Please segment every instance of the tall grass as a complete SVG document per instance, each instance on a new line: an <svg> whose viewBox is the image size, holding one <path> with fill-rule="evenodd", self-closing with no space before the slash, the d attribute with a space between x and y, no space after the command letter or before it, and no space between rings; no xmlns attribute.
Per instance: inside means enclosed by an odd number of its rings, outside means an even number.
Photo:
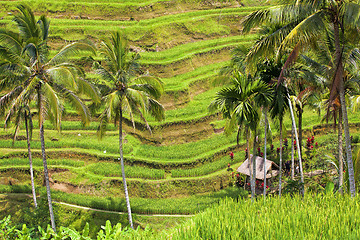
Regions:
<svg viewBox="0 0 360 240"><path fill-rule="evenodd" d="M190 240L191 239L270 239L333 239L360 239L360 211L359 196L352 198L348 196L333 195L325 196L307 194L303 200L298 196L292 198L289 196L284 196L280 199L276 197L268 198L265 203L262 198L253 203L249 200L239 202L229 199L222 201L220 205L216 207L208 209L202 214L194 218L188 223L179 229L172 237L172 239Z"/></svg>

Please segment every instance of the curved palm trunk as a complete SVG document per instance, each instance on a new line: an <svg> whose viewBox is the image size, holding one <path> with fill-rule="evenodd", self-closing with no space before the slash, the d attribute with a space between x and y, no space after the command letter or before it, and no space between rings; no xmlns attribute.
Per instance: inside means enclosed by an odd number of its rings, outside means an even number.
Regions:
<svg viewBox="0 0 360 240"><path fill-rule="evenodd" d="M264 164L263 162L264 170L264 182L263 180L264 188L263 190L264 200L266 199L266 185L267 187L266 178L266 165L267 149L267 145L266 147L267 141L267 126L268 122L267 115L267 108L264 109L265 120L264 137Z"/></svg>
<svg viewBox="0 0 360 240"><path fill-rule="evenodd" d="M356 192L355 185L354 172L352 156L351 142L350 137L348 119L345 98L344 82L343 75L343 69L341 48L340 41L339 28L339 24L336 19L334 22L334 31L335 51L337 68L335 77L339 80L339 91L340 101L342 113L344 129L345 140L346 146L345 145L346 152L346 156L348 165L349 179L349 184L351 196L355 198Z"/></svg>
<svg viewBox="0 0 360 240"><path fill-rule="evenodd" d="M255 198L256 191L255 187L256 175L256 145L257 147L256 140L256 135L257 133L255 128L254 132L253 149L252 164L252 168L253 174L251 181L252 196L252 200L256 199Z"/></svg>
<svg viewBox="0 0 360 240"><path fill-rule="evenodd" d="M52 229L56 232L56 229L54 216L52 204L51 194L49 181L49 177L47 163L46 158L45 147L44 132L44 128L43 121L40 121L40 134L41 148L43 161L44 173L46 188L47 195L49 208L49 212L50 216L51 224ZM41 95L41 91L39 88L38 92L39 110L39 115L43 115L43 110Z"/></svg>
<svg viewBox="0 0 360 240"><path fill-rule="evenodd" d="M282 118L280 118L280 125L279 123L280 127L280 155L279 155L280 157L279 166L280 164L279 168L280 166L279 173L279 196L281 197L282 181L282 151L283 153L282 148L283 139L282 132Z"/></svg>
<svg viewBox="0 0 360 240"><path fill-rule="evenodd" d="M343 144L342 127L342 115L340 110L339 109L339 114L338 131L338 149L339 167L339 191L342 195L343 193Z"/></svg>
<svg viewBox="0 0 360 240"><path fill-rule="evenodd" d="M133 230L134 229L133 224L131 210L127 186L125 175L124 165L123 154L123 146L122 127L122 110L120 107L119 126L119 147L121 164L122 176L123 183L125 195L126 202L128 213L128 215L130 226Z"/></svg>
<svg viewBox="0 0 360 240"><path fill-rule="evenodd" d="M304 177L303 172L302 161L300 149L298 136L296 126L294 114L293 110L292 105L289 94L288 90L286 87L287 91L288 99L289 103L289 107L292 121L292 126L294 130L296 143L298 156L299 161L300 175L302 186L301 193L303 197L305 192L304 188L303 183L304 185Z"/></svg>
<svg viewBox="0 0 360 240"><path fill-rule="evenodd" d="M291 178L293 181L295 176L294 161L294 129L292 125L291 138Z"/></svg>
<svg viewBox="0 0 360 240"><path fill-rule="evenodd" d="M37 208L38 207L37 202L35 189L34 178L33 169L32 158L30 142L30 139L28 125L27 113L25 111L25 117L24 115L25 120L26 134L28 150L28 155L30 168L31 184L33 199L35 208Z"/></svg>

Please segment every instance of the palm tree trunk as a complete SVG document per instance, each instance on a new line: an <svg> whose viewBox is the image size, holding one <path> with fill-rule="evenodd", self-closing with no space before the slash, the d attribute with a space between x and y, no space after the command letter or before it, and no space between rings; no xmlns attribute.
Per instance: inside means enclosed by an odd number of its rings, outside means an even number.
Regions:
<svg viewBox="0 0 360 240"><path fill-rule="evenodd" d="M250 181L249 180L251 187L251 191L252 189L252 166L251 161L252 159L250 157L250 143L251 131L250 133L249 129L247 125L245 129L246 139L246 148L247 146L246 150L248 162L249 173L249 177ZM252 197L253 199L253 194Z"/></svg>
<svg viewBox="0 0 360 240"><path fill-rule="evenodd" d="M38 207L37 202L35 189L34 178L33 169L32 156L31 152L30 139L28 126L28 122L26 110L24 116L26 131L27 142L28 150L28 155L30 168L31 184L33 199L35 208L37 208Z"/></svg>
<svg viewBox="0 0 360 240"><path fill-rule="evenodd" d="M47 165L45 149L44 130L44 126L43 121L40 121L40 134L41 148L43 161L44 173L48 202L51 225L52 229L56 232L55 220L53 211L51 195L49 180L48 168ZM41 89L39 88L38 92L39 110L39 114L43 115L43 110L41 93Z"/></svg>
<svg viewBox="0 0 360 240"><path fill-rule="evenodd" d="M299 108L299 116L298 120L299 134L299 140L298 138L299 142L301 156L302 154L302 123L303 109L301 108Z"/></svg>
<svg viewBox="0 0 360 240"><path fill-rule="evenodd" d="M349 129L348 119L345 98L344 82L343 75L343 69L341 48L340 43L339 28L339 24L336 19L334 22L334 32L335 48L336 62L337 66L336 77L340 78L339 83L339 91L340 101L342 112L343 122L344 128L346 156L347 158L349 177L349 181L350 193L352 197L355 197L356 193L353 164L352 155L351 143Z"/></svg>
<svg viewBox="0 0 360 240"><path fill-rule="evenodd" d="M339 114L338 131L338 149L339 167L339 191L342 195L343 193L343 145L342 126L342 116L340 108L339 110Z"/></svg>
<svg viewBox="0 0 360 240"><path fill-rule="evenodd" d="M294 172L295 174L294 163L294 129L292 125L291 138L291 178L293 181L295 176Z"/></svg>
<svg viewBox="0 0 360 240"><path fill-rule="evenodd" d="M280 166L279 173L279 197L281 197L282 180L282 145L283 141L282 130L282 118L280 118L280 124L279 122L280 128L280 153L279 168Z"/></svg>
<svg viewBox="0 0 360 240"><path fill-rule="evenodd" d="M257 133L255 128L254 132L253 149L252 164L252 168L253 174L251 183L252 193L252 200L256 199L255 198L256 190L255 186L256 176L256 145L257 147L256 140L256 135Z"/></svg>
<svg viewBox="0 0 360 240"><path fill-rule="evenodd" d="M126 202L128 213L128 215L130 226L133 230L134 229L133 224L131 210L127 186L125 175L124 165L123 154L123 149L122 122L122 110L120 107L119 126L119 147L121 164L122 176L123 183L125 195Z"/></svg>
<svg viewBox="0 0 360 240"><path fill-rule="evenodd" d="M49 177L47 164L46 157L45 149L44 132L44 128L43 123L41 123L40 130L40 134L41 146L43 162L44 172L46 188L47 195L48 201L49 209L51 224L52 229L56 232L56 229L54 216L52 204L51 194L50 190Z"/></svg>
<svg viewBox="0 0 360 240"><path fill-rule="evenodd" d="M294 114L291 101L290 98L290 97L287 87L287 92L288 98L290 111L292 122L292 126L294 130L296 143L298 155L300 172L300 175L302 187L301 192L301 193L303 197L305 192L304 187L304 178L303 171L301 154L300 149L298 136L296 126Z"/></svg>
<svg viewBox="0 0 360 240"><path fill-rule="evenodd" d="M263 188L264 201L266 198L266 185L267 187L266 178L266 165L267 149L267 126L268 122L267 115L267 108L264 109L265 120L264 137L264 164L263 162L264 170L264 178L263 182L264 186L263 185L264 189Z"/></svg>

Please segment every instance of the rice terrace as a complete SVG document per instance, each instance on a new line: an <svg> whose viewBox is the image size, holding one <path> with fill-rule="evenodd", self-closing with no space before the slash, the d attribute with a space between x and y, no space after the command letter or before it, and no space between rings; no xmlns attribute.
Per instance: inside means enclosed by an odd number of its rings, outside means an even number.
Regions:
<svg viewBox="0 0 360 240"><path fill-rule="evenodd" d="M0 239L180 239L360 239L360 109L360 1L301 0L297 1L233 0L70 0L49 1L41 0L0 0Z"/></svg>

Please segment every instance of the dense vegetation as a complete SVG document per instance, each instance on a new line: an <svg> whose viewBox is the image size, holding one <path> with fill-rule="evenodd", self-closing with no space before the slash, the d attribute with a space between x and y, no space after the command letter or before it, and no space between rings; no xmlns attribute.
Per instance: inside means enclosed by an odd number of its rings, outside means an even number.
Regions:
<svg viewBox="0 0 360 240"><path fill-rule="evenodd" d="M97 238L153 239L296 239L300 237L326 239L358 239L356 216L357 199L330 194L345 192L355 195L353 185L360 180L360 162L357 154L352 158L348 148L359 142L358 103L358 45L346 32L340 33L342 49L335 41L338 21L322 24L330 19L344 19L345 29L357 34L355 17L351 11L336 11L353 5L328 3L311 5L302 0L297 14L285 12L295 8L268 7L271 3L260 1L213 1L193 0L171 1L61 1L51 2L26 0L22 1L0 1L0 57L1 77L0 106L4 113L0 135L0 191L5 196L0 202L0 218L13 215L14 226L5 218L0 224L0 237L8 238L47 235L55 235L52 229L36 231L38 225L45 229L50 221L71 228L57 227L58 237L77 239ZM253 177L249 184L245 176L236 174L236 169L252 153L262 155L280 165L280 176L265 184ZM348 116L350 135L345 133L346 147L341 150L343 139L336 134L342 126L343 113L340 92L344 78L346 92ZM161 230L159 222L170 228L183 220L158 216L144 216L140 214L196 214L205 211L188 222L162 233L144 227L148 225ZM332 8L337 16L318 20L318 29L309 19L311 10ZM89 213L69 207L65 203L99 210L99 216L93 222ZM254 198L262 192L271 196L283 193L289 197L246 200L250 189ZM103 232L98 232L107 219L133 227L130 211L134 213L135 230L107 223ZM31 172L39 201L39 208L34 207L27 194L34 192L31 187ZM48 217L46 198L51 202L49 186L54 203L55 220ZM294 161L300 171L293 177L289 169L281 170ZM28 4L35 15L30 25L31 14L17 5L21 2ZM300 139L292 140L291 127L297 126ZM11 204L17 204L30 211L10 211ZM11 89L25 90L13 103L11 98L16 91ZM16 46L7 37L8 31L19 40ZM124 218L104 211L129 212ZM28 152L28 130L32 131L31 148ZM49 176L43 176L44 162L49 166ZM303 155L292 157L292 145ZM296 194L305 191L313 191L302 199ZM294 106L295 119L291 118L289 106ZM31 222L32 218L46 218L43 222ZM23 26L21 13L29 26ZM235 159L230 159L229 152L235 152ZM32 171L28 166L32 156ZM321 171L312 175L309 171Z"/></svg>

